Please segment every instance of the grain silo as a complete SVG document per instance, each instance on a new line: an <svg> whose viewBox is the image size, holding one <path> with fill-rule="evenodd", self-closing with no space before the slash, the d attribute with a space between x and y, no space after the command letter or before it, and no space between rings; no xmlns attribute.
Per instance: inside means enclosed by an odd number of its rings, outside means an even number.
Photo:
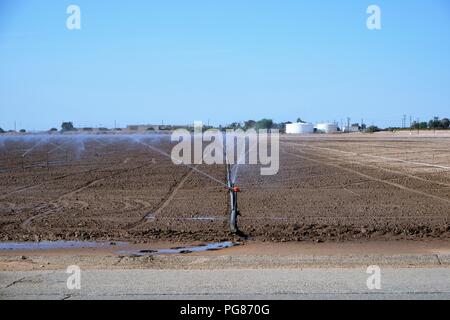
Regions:
<svg viewBox="0 0 450 320"><path fill-rule="evenodd" d="M335 133L338 131L338 127L336 124L326 123L320 123L316 125L317 131L327 133Z"/></svg>
<svg viewBox="0 0 450 320"><path fill-rule="evenodd" d="M290 124L286 124L286 133L289 134L309 134L314 132L314 125L309 123L294 123Z"/></svg>

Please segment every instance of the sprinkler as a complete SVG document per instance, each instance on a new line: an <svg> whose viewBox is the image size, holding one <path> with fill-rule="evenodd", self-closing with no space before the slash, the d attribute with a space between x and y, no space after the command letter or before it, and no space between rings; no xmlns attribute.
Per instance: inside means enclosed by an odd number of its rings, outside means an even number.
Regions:
<svg viewBox="0 0 450 320"><path fill-rule="evenodd" d="M239 191L240 193L240 188L234 185L234 183L232 180L231 169L231 165L227 164L227 188L230 194L230 206L231 210L230 217L230 229L231 233L235 234L239 233L239 231L237 225L237 218L239 214L237 203L237 196Z"/></svg>

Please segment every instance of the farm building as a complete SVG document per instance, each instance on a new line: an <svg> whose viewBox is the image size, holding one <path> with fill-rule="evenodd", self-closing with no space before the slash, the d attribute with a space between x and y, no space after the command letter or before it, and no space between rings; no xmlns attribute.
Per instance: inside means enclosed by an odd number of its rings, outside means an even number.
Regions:
<svg viewBox="0 0 450 320"><path fill-rule="evenodd" d="M318 123L316 127L317 131L325 133L335 133L338 131L338 127L336 124L326 123Z"/></svg>
<svg viewBox="0 0 450 320"><path fill-rule="evenodd" d="M290 124L286 124L286 133L289 134L307 134L314 133L314 125L309 123L294 123Z"/></svg>

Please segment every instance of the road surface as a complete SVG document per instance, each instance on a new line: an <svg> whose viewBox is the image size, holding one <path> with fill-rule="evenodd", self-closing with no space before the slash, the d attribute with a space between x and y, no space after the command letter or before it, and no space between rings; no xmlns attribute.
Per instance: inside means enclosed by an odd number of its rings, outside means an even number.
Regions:
<svg viewBox="0 0 450 320"><path fill-rule="evenodd" d="M67 279L72 274L66 274L64 270L46 271L0 272L0 299L366 299L450 299L450 269L437 267L405 268L381 267L381 290L368 290L367 283L368 275L365 267L355 268L261 269L186 270L81 270L81 290L71 290L67 289Z"/></svg>

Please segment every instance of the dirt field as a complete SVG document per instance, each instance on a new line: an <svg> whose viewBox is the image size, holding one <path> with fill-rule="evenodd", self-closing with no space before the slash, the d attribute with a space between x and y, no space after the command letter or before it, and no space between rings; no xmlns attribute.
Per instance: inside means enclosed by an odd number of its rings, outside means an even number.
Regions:
<svg viewBox="0 0 450 320"><path fill-rule="evenodd" d="M228 194L222 185L186 167L174 165L171 160L151 148L154 147L169 153L171 149L168 136L127 136L123 135L85 136L74 135L70 137L0 137L0 241L48 240L119 240L135 242L170 241L215 241L233 239L228 232ZM450 135L357 135L282 136L280 148L280 170L277 176L264 177L259 175L259 166L240 166L237 184L243 189L239 196L240 217L239 228L251 239L262 241L340 241L358 239L450 239ZM196 168L221 181L225 181L225 167L201 165Z"/></svg>

